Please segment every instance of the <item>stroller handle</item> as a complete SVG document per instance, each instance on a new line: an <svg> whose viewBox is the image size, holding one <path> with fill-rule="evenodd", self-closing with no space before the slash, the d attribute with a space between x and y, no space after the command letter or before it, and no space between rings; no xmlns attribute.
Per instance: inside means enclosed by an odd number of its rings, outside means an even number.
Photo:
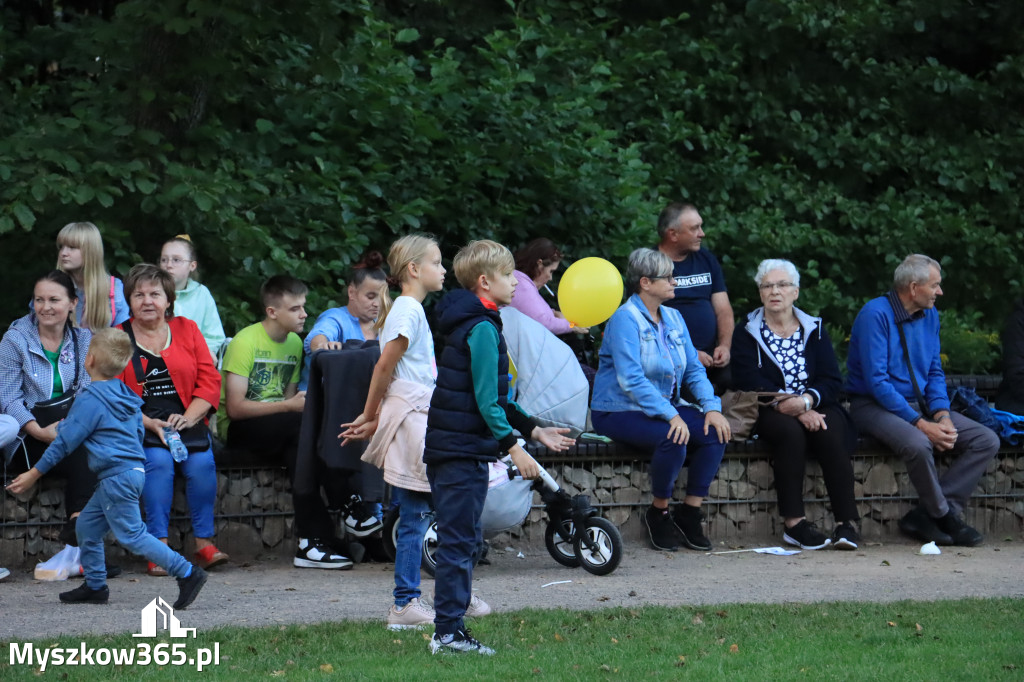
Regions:
<svg viewBox="0 0 1024 682"><path fill-rule="evenodd" d="M560 488L559 484L557 483L544 467L538 464L540 472L539 477L546 487L552 491L558 491Z"/></svg>

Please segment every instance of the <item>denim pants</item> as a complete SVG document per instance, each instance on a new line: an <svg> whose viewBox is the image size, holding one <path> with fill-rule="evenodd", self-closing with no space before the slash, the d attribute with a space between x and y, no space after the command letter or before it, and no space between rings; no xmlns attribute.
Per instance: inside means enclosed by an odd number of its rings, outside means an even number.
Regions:
<svg viewBox="0 0 1024 682"><path fill-rule="evenodd" d="M402 608L415 598L420 598L420 569L424 536L432 518L431 494L392 487L392 498L398 507L400 516L397 526L396 553L394 576L395 586L393 594L396 607Z"/></svg>
<svg viewBox="0 0 1024 682"><path fill-rule="evenodd" d="M686 494L704 498L708 495L710 485L716 475L725 451L726 443L719 443L717 431L710 427L706 436L703 432L705 415L695 408L687 406L677 406L677 412L686 424L689 431L689 444L677 444L668 439L669 423L663 419L650 417L639 411L607 412L592 410L592 420L595 432L640 449L653 450L650 467L652 495L657 498L671 499L678 475L683 465L689 460L686 488Z"/></svg>
<svg viewBox="0 0 1024 682"><path fill-rule="evenodd" d="M488 487L488 467L485 461L469 459L458 459L427 465L427 473L435 505L438 539L435 579L435 631L440 637L465 628L463 618L471 600L472 571L482 542L481 515Z"/></svg>
<svg viewBox="0 0 1024 682"><path fill-rule="evenodd" d="M145 471L146 477L142 500L146 515L146 524L149 533L158 538L167 538L168 526L174 491L175 463L168 449L161 447L144 447L146 458ZM214 534L214 509L217 491L217 477L212 448L199 452L190 452L188 458L179 465L186 479L186 494L192 522L194 536L200 538L211 538Z"/></svg>
<svg viewBox="0 0 1024 682"><path fill-rule="evenodd" d="M175 578L184 578L191 574L192 564L148 532L141 518L139 507L139 499L145 483L145 473L141 466L100 480L95 492L79 516L76 527L86 585L93 589L102 588L106 583L106 569L104 551L104 537L108 531L112 531L117 541L126 549L164 568Z"/></svg>

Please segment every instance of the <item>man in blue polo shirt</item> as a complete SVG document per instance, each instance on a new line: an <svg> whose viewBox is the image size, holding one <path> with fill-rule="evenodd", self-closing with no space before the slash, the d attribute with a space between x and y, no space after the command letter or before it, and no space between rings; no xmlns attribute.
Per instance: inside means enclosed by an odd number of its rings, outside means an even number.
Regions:
<svg viewBox="0 0 1024 682"><path fill-rule="evenodd" d="M937 261L918 253L907 257L895 271L893 288L886 295L867 302L855 320L849 346L847 390L850 395L850 413L860 430L887 445L904 460L908 475L919 496L919 505L898 521L901 531L918 539L944 545L974 546L982 542L983 536L960 518L976 485L999 448L999 439L992 430L950 409L940 356L939 317L934 305L941 292L941 269ZM935 463L938 455L946 450L955 454L945 471L940 474Z"/></svg>
<svg viewBox="0 0 1024 682"><path fill-rule="evenodd" d="M657 227L660 241L657 248L672 259L675 282L675 298L665 303L682 314L701 363L707 369L709 378L717 388L727 385L728 377L725 371L729 363L732 338L735 320L721 267L715 255L700 246L705 235L702 228L703 220L694 205L682 203L671 203L659 215Z"/></svg>

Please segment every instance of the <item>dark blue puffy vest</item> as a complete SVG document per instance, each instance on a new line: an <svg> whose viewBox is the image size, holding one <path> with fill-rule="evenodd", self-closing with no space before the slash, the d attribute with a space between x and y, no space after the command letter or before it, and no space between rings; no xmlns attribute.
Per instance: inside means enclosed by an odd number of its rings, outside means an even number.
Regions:
<svg viewBox="0 0 1024 682"><path fill-rule="evenodd" d="M487 309L475 294L467 290L455 290L447 295L437 306L440 330L446 339L438 364L438 377L430 405L423 460L428 464L453 459L471 459L494 461L499 453L499 445L480 413L475 397L471 369L471 360L467 339L469 332L480 323L493 324L498 331L498 372L496 377L498 401L503 408L507 405L508 385L508 358L507 349L502 333L502 322L498 312Z"/></svg>

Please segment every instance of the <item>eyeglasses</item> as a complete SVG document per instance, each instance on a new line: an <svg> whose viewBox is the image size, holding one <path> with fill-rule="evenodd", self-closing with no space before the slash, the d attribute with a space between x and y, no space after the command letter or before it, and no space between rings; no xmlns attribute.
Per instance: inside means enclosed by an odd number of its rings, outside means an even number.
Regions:
<svg viewBox="0 0 1024 682"><path fill-rule="evenodd" d="M758 286L761 291L769 291L777 288L780 290L785 290L796 286L793 282L783 281L778 282L764 282Z"/></svg>
<svg viewBox="0 0 1024 682"><path fill-rule="evenodd" d="M194 261L190 260L184 259L178 257L166 258L166 257L159 260L160 265L169 265L178 266L190 263Z"/></svg>
<svg viewBox="0 0 1024 682"><path fill-rule="evenodd" d="M644 276L652 282L655 282L659 280L665 280L674 284L675 278L674 274L670 273L665 275L646 275Z"/></svg>

